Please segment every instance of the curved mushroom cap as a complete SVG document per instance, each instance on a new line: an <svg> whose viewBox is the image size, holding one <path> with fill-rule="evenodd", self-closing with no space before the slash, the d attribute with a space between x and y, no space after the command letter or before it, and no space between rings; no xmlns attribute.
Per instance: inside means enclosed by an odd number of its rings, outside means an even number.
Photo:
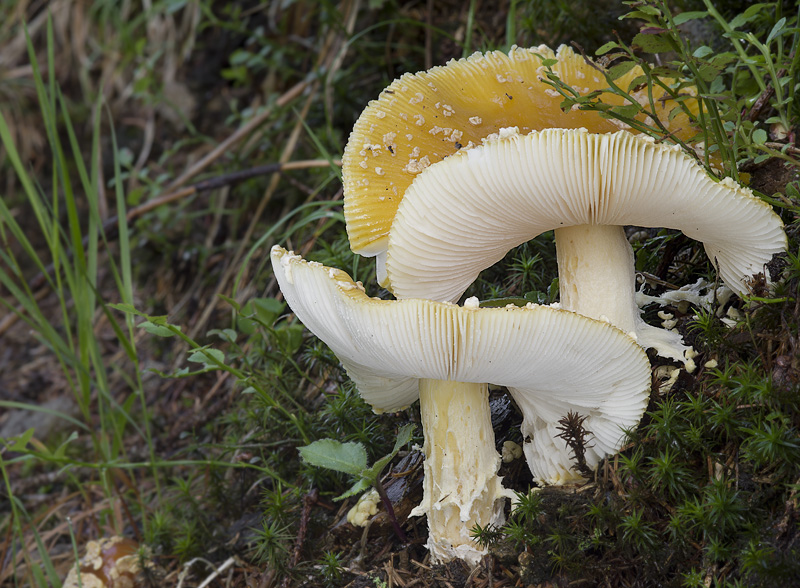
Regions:
<svg viewBox="0 0 800 588"><path fill-rule="evenodd" d="M602 118L597 111L573 110L565 113L561 109L562 96L543 81L546 71L543 60L558 60L552 67L560 79L585 95L598 90L604 103L622 106L623 98L607 91L608 84L599 69L564 45L555 53L545 45L535 48L512 48L508 54L497 51L473 55L424 72L403 75L384 90L361 114L345 147L343 160L344 210L351 247L354 252L371 257L386 250L387 236L398 205L415 176L425 168L472 144L480 145L481 140L505 127L518 127L523 132L548 128L586 128L593 132L613 132L625 125L619 121ZM667 129L682 140L689 140L695 133L684 113L680 112L670 119L670 112L678 106L673 100L660 101L656 96L659 118ZM625 90L643 71L637 66L614 82ZM642 104L648 104L647 88L630 92ZM697 108L695 103L687 102L688 108Z"/></svg>
<svg viewBox="0 0 800 588"><path fill-rule="evenodd" d="M731 180L716 181L676 146L655 143L652 139L622 131L612 134L595 134L580 130L551 129L522 136L514 133L456 155L420 174L406 193L392 227L386 265L390 286L397 298L428 298L436 300L457 300L482 270L501 260L510 249L547 230L580 225L630 225L676 229L702 244L727 285L738 293L746 293L752 276L762 272L774 254L785 251L787 242L782 221L765 202Z"/></svg>
<svg viewBox="0 0 800 588"><path fill-rule="evenodd" d="M275 274L286 300L297 317L336 354L366 401L379 411L401 410L419 397L419 378L506 385L524 412L523 432L532 439L526 446L530 466L539 479L555 483L570 477L570 455L563 442L553 437L557 421L571 410L587 416L585 427L593 433L594 448L586 455L591 464L619 447L623 428L636 426L645 408L650 388L650 366L645 354L631 338L608 324L567 311L544 306L493 308L464 307L427 300L382 300L370 297L345 272L305 260L275 245L271 254Z"/></svg>

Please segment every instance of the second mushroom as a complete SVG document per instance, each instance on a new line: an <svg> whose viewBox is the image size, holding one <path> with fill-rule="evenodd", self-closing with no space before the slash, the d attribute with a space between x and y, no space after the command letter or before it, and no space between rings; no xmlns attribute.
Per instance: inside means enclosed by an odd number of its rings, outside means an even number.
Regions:
<svg viewBox="0 0 800 588"><path fill-rule="evenodd" d="M610 134L590 133L584 130L550 129L521 136L515 129L503 129L499 137L454 155L420 173L405 193L391 227L386 266L390 288L398 298L426 298L445 301L457 300L482 270L501 260L509 250L548 230L555 230L561 307L595 318L604 319L632 335L645 348L655 348L660 355L692 365L680 335L645 323L635 302L634 255L624 233L624 225L677 229L701 242L723 281L738 294L747 293L751 279L763 271L774 255L786 250L786 237L781 219L749 190L728 179L716 181L678 147L656 143L651 139L622 131Z"/></svg>
<svg viewBox="0 0 800 588"><path fill-rule="evenodd" d="M428 546L435 562L459 558L475 565L485 552L470 537L472 527L502 524L505 499L510 496L497 473L500 465L489 410L487 382L507 387L524 412L525 454L537 480L558 484L577 478L569 451L558 437L558 421L571 411L583 415L591 437L585 459L590 468L619 447L626 429L638 424L649 397L650 371L646 355L625 333L603 322L546 306L479 308L476 298L468 300L464 306L418 299L391 301L372 298L343 271L306 261L276 245L271 254L274 271L285 298L296 316L337 355L362 396L378 412L400 410L420 397L425 459L424 499L412 514L428 516Z"/></svg>

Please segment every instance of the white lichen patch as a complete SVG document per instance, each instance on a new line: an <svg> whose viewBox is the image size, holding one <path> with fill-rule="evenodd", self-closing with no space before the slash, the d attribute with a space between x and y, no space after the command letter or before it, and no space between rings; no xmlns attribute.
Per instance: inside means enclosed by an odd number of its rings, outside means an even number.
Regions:
<svg viewBox="0 0 800 588"><path fill-rule="evenodd" d="M482 122L482 118L478 116L473 116L468 119L471 125L476 125L476 126L481 124Z"/></svg>
<svg viewBox="0 0 800 588"><path fill-rule="evenodd" d="M420 114L416 114L415 116L414 114L414 121L417 126L422 126L425 124L425 120L424 116Z"/></svg>

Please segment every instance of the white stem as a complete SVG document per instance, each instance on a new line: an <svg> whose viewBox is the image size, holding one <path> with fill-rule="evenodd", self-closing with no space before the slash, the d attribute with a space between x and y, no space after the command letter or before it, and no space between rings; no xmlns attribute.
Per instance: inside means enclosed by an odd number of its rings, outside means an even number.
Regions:
<svg viewBox="0 0 800 588"><path fill-rule="evenodd" d="M497 474L502 459L496 450L489 406L487 385L422 379L420 383L420 406L424 437L424 493L422 503L412 511L412 515L427 515L429 530L428 547L434 562L445 562L459 557L475 567L486 552L470 538L470 530L475 526L500 525L504 524L503 501L513 493L502 487L501 478Z"/></svg>
<svg viewBox="0 0 800 588"><path fill-rule="evenodd" d="M643 348L653 348L662 356L693 365L691 358L684 353L691 348L683 344L679 333L649 325L642 320L635 296L635 263L632 249L625 236L623 227L610 225L580 225L555 229L561 307L595 319L608 320L611 324L632 335Z"/></svg>

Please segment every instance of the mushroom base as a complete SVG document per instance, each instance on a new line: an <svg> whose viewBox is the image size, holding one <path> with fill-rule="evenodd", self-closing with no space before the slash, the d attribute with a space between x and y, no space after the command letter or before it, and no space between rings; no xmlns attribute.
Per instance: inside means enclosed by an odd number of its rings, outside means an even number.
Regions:
<svg viewBox="0 0 800 588"><path fill-rule="evenodd" d="M470 530L475 526L500 525L504 523L504 499L512 497L512 492L504 488L497 473L502 459L496 450L489 406L487 385L422 379L420 383L420 401L424 438L424 495L421 504L412 511L411 516L426 515L428 519L429 535L427 544L434 562L444 562L458 558L475 567L487 552L470 538Z"/></svg>

